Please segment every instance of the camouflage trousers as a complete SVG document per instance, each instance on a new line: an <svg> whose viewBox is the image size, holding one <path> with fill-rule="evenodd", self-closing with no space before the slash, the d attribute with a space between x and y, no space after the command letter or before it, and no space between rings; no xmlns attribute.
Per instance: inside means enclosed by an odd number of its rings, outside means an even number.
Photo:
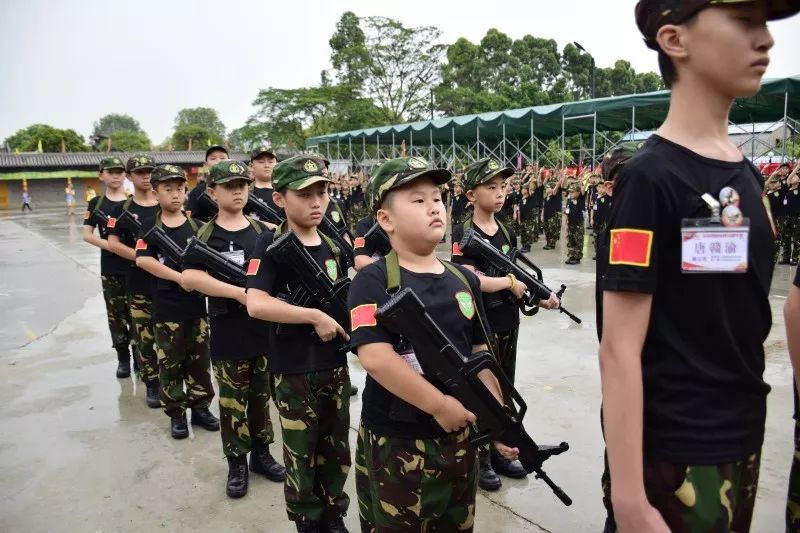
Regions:
<svg viewBox="0 0 800 533"><path fill-rule="evenodd" d="M523 219L519 225L519 234L522 248L530 248L534 242L538 242L538 235L535 235L534 223L534 219Z"/></svg>
<svg viewBox="0 0 800 533"><path fill-rule="evenodd" d="M568 257L581 260L583 256L583 248L585 231L583 222L582 221L578 223L569 223L567 229L567 247Z"/></svg>
<svg viewBox="0 0 800 533"><path fill-rule="evenodd" d="M796 263L800 257L800 215L787 215L782 218L782 226L780 236L780 245L783 249L782 254L782 260L786 262L791 262Z"/></svg>
<svg viewBox="0 0 800 533"><path fill-rule="evenodd" d="M785 517L786 523L786 533L794 533L800 531L800 423L795 422L794 441L795 445L792 465L790 475L787 501Z"/></svg>
<svg viewBox="0 0 800 533"><path fill-rule="evenodd" d="M266 444L271 444L275 438L269 412L270 389L269 384L270 376L267 369L267 357L262 355L252 359L234 360L218 360L213 362L214 371L219 385L219 401L221 436L223 452L226 457L239 457L244 456L251 451L253 440Z"/></svg>
<svg viewBox="0 0 800 533"><path fill-rule="evenodd" d="M293 521L318 520L343 516L349 507L349 496L344 491L344 486L351 464L351 460L348 436L350 383L347 365L335 369L299 374L273 374L272 379L273 393L280 417L283 442L284 463L287 471L284 492L288 517Z"/></svg>
<svg viewBox="0 0 800 533"><path fill-rule="evenodd" d="M546 245L554 248L560 237L562 215L560 211L548 217L544 222L544 230L546 242Z"/></svg>
<svg viewBox="0 0 800 533"><path fill-rule="evenodd" d="M147 383L158 378L159 371L158 360L155 350L155 340L152 316L152 301L150 297L138 294L131 294L129 297L130 313L133 331L133 336L135 351L135 356L138 360L139 374L140 381Z"/></svg>
<svg viewBox="0 0 800 533"><path fill-rule="evenodd" d="M781 250L785 232L784 225L785 227L785 216L774 218L775 228L777 232L777 236L775 242L774 261L777 263L781 258Z"/></svg>
<svg viewBox="0 0 800 533"><path fill-rule="evenodd" d="M511 330L503 332L498 332L493 334L493 347L499 366L512 384L514 384L515 380L516 357L519 327L518 326Z"/></svg>
<svg viewBox="0 0 800 533"><path fill-rule="evenodd" d="M593 242L595 257L597 257L599 245L599 241L601 234L605 233L608 229L607 223L601 223L596 225L594 229L594 235Z"/></svg>
<svg viewBox="0 0 800 533"><path fill-rule="evenodd" d="M101 281L106 308L108 325L112 341L113 348L123 348L126 350L132 339L132 332L130 328L130 311L128 303L128 298L126 290L126 277L123 275L101 275Z"/></svg>
<svg viewBox="0 0 800 533"><path fill-rule="evenodd" d="M535 243L539 241L539 236L543 230L543 223L541 219L541 208L533 208L532 219L533 226L532 227L532 242Z"/></svg>
<svg viewBox="0 0 800 533"><path fill-rule="evenodd" d="M362 533L451 532L473 530L477 484L477 463L475 449L469 444L470 428L436 439L407 439L374 435L361 424L358 434L356 455L356 484Z"/></svg>
<svg viewBox="0 0 800 533"><path fill-rule="evenodd" d="M644 463L645 488L649 502L658 510L673 533L721 533L732 532L743 533L749 531L753 513L760 468L760 452L743 460L730 464L692 466L658 463Z"/></svg>
<svg viewBox="0 0 800 533"><path fill-rule="evenodd" d="M208 321L204 318L181 322L155 322L155 330L156 352L159 366L160 398L166 414L171 417L184 415L187 408L208 407L213 398L214 393L211 381L208 336Z"/></svg>

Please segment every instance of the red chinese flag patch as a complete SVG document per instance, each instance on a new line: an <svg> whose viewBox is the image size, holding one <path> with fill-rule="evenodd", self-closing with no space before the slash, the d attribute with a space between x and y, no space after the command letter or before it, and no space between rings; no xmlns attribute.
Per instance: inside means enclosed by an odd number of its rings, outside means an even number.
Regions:
<svg viewBox="0 0 800 533"><path fill-rule="evenodd" d="M260 267L261 259L251 259L248 264L247 273L248 276L256 276Z"/></svg>
<svg viewBox="0 0 800 533"><path fill-rule="evenodd" d="M614 265L625 265L641 267L649 267L653 240L653 232L648 230L632 229L623 228L611 230L611 242L610 249L609 264Z"/></svg>
<svg viewBox="0 0 800 533"><path fill-rule="evenodd" d="M350 313L351 315L351 331L354 331L360 327L365 327L376 326L377 322L375 316L378 304L366 304L360 305L352 309Z"/></svg>
<svg viewBox="0 0 800 533"><path fill-rule="evenodd" d="M117 220L115 217L109 217L108 221L107 222L107 228L115 228L115 227Z"/></svg>
<svg viewBox="0 0 800 533"><path fill-rule="evenodd" d="M455 256L463 256L463 254L460 248L460 244L458 242L454 242L452 245L452 255Z"/></svg>
<svg viewBox="0 0 800 533"><path fill-rule="evenodd" d="M354 241L354 248L360 248L365 247L365 238L363 237L356 237Z"/></svg>
<svg viewBox="0 0 800 533"><path fill-rule="evenodd" d="M147 250L147 244L142 238L138 239L135 246L135 250L138 251L142 251Z"/></svg>

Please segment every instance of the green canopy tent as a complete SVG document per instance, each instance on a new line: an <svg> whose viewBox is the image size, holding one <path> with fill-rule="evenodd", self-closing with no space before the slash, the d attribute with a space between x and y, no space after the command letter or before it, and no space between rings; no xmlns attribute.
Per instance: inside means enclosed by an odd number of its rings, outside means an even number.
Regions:
<svg viewBox="0 0 800 533"><path fill-rule="evenodd" d="M592 160L599 160L596 142L599 136L609 140L603 132L627 132L655 128L663 121L669 105L670 91L659 91L648 93L619 96L444 118L328 134L309 138L307 145L327 155L329 159L348 159L356 165L369 159L399 156L400 144L404 142L409 154L422 155L441 164L470 161L489 154L513 165L519 157L530 161L538 158L539 150L547 148L546 140L559 139L563 150L566 137L578 134L590 134ZM787 78L765 80L758 95L735 101L730 117L731 123L747 123L777 121L797 121L800 116L800 75ZM783 150L787 146L784 137Z"/></svg>

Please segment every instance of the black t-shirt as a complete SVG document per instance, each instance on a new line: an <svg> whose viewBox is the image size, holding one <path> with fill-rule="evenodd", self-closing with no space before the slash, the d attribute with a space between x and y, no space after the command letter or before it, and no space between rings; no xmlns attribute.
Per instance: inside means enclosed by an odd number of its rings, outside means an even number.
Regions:
<svg viewBox="0 0 800 533"><path fill-rule="evenodd" d="M355 230L354 253L356 255L364 255L376 259L384 256L390 252L391 248L385 249L380 249L374 248L366 241L365 236L373 226L375 224L375 220L372 215L368 215L357 222Z"/></svg>
<svg viewBox="0 0 800 533"><path fill-rule="evenodd" d="M536 185L531 195L533 199L533 204L534 208L542 209L544 202L544 187L540 185Z"/></svg>
<svg viewBox="0 0 800 533"><path fill-rule="evenodd" d="M770 388L764 381L764 342L772 325L768 294L773 272L773 235L761 198L760 177L748 161L726 162L706 158L654 134L621 171L615 190L610 222L610 256L603 282L604 290L648 293L653 295L651 318L642 353L642 373L644 388L644 452L647 459L682 464L719 464L737 461L757 451L762 445L766 408L766 396ZM750 219L749 268L746 274L683 274L681 270L681 219L707 217L711 213L700 195L707 193L716 198L725 185L733 188L741 195L740 209ZM636 242L635 249L616 250L616 244ZM622 233L629 229L653 233L632 233Z"/></svg>
<svg viewBox="0 0 800 533"><path fill-rule="evenodd" d="M365 206L364 199L364 193L361 186L357 186L351 190L351 194L349 198L350 205L350 209L352 209Z"/></svg>
<svg viewBox="0 0 800 533"><path fill-rule="evenodd" d="M209 202L200 200L201 195L206 191L207 185L205 181L199 181L193 189L187 194L187 205L186 209L190 212L192 218L205 222L209 221L217 212Z"/></svg>
<svg viewBox="0 0 800 533"><path fill-rule="evenodd" d="M343 229L347 227L347 219L342 208L340 203L332 198L331 197L326 211L325 216L331 220L338 229Z"/></svg>
<svg viewBox="0 0 800 533"><path fill-rule="evenodd" d="M466 218L469 202L466 195L462 194L454 196L452 209L451 216L453 221L457 223L461 222Z"/></svg>
<svg viewBox="0 0 800 533"><path fill-rule="evenodd" d="M274 188L270 187L262 187L264 188L253 187L249 194L251 194L263 201L278 213L283 218L286 218L283 210L274 203L273 196ZM258 219L257 215L253 212L248 212L247 215L252 217Z"/></svg>
<svg viewBox="0 0 800 533"><path fill-rule="evenodd" d="M279 324L269 327L268 357L270 372L288 374L306 373L331 369L346 365L346 356L340 351L344 343L341 337L329 342L323 342L314 333L314 328L309 324ZM247 289L259 289L275 297L291 303L291 295L300 285L299 278L291 267L279 264L266 251L273 241L273 233L263 233L256 243L253 258L261 261L256 268L251 266L247 280ZM316 262L334 281L342 276L338 263L324 240L320 245L305 247Z"/></svg>
<svg viewBox="0 0 800 533"><path fill-rule="evenodd" d="M479 282L476 276L463 267L459 267L469 283L469 289L454 274L447 270L441 274L412 272L400 267L400 288L411 288L424 305L428 314L432 317L458 351L465 355L471 354L473 345L489 344L479 323L478 312L484 316L480 300L471 297L480 293ZM414 439L423 439L440 437L446 434L430 415L407 404L389 392L368 375L362 401L362 420L366 428L378 435ZM351 317L356 315L355 310L361 306L360 312L375 310L390 299L386 289L386 259L382 258L358 272L350 288L348 306L351 310ZM414 349L405 341L376 322L372 325L354 325L350 343L355 348L362 345L374 343L387 343L392 345L395 351L409 357L439 357L438 353L407 356ZM428 380L442 392L446 392L441 382ZM467 305L465 313L461 300L474 302L471 308ZM399 411L403 411L404 416L394 415Z"/></svg>
<svg viewBox="0 0 800 533"><path fill-rule="evenodd" d="M83 224L97 229L101 239L107 240L108 236L108 228L104 225L99 225L92 215L101 197L103 199L99 209L107 215L112 216L121 210L124 200L117 201L111 200L106 197L99 196L92 199L88 202ZM101 250L101 275L127 275L130 271L130 262L107 250Z"/></svg>
<svg viewBox="0 0 800 533"><path fill-rule="evenodd" d="M153 318L160 322L178 322L198 319L206 316L206 304L204 295L196 291L188 292L175 282L152 276L152 288ZM136 247L136 257L151 257L156 259L164 265L172 269L180 272L183 268L164 255L162 250L155 244L149 244L140 239ZM167 236L181 249L185 248L187 241L196 233L187 219L182 225L173 228L162 223L162 228ZM200 223L195 220L195 227L199 228ZM145 231L152 227L151 223Z"/></svg>
<svg viewBox="0 0 800 533"><path fill-rule="evenodd" d="M596 227L600 227L608 221L612 204L612 200L610 196L599 195L595 203L593 209L595 210L594 219L594 223Z"/></svg>
<svg viewBox="0 0 800 533"><path fill-rule="evenodd" d="M268 327L263 321L250 317L245 307L235 300L224 298L208 297L211 332L210 337L210 351L212 360L239 360L255 358L265 353L268 339ZM215 223L213 230L207 242L208 246L217 251L246 268L259 235L252 225L236 231L229 231ZM194 269L208 271L203 265L186 263L183 269ZM261 234L269 233L269 230L263 227ZM218 278L213 272L208 273Z"/></svg>
<svg viewBox="0 0 800 533"><path fill-rule="evenodd" d="M784 202L785 210L785 214L794 216L796 215L800 215L800 188L796 188L794 189L787 189L785 193L785 198Z"/></svg>
<svg viewBox="0 0 800 533"><path fill-rule="evenodd" d="M135 266L135 262L129 262L126 260L130 265L129 273L127 279L127 290L129 294L143 295L148 296L152 296L152 284L153 280L151 275L145 271ZM153 224L155 217L159 210L158 204L151 206L143 206L138 204L132 200L127 209L144 227L149 227ZM137 240L140 235L138 231L135 233L127 228L124 228L115 222L110 221L109 230L109 235L116 235L122 244L134 248ZM112 216L117 218L122 214L123 204L120 204Z"/></svg>
<svg viewBox="0 0 800 533"><path fill-rule="evenodd" d="M507 194L503 205L498 215L505 217L510 217L513 213L513 207L517 202L518 193L513 191Z"/></svg>
<svg viewBox="0 0 800 533"><path fill-rule="evenodd" d="M513 294L508 289L494 293L482 293L483 304L488 313L489 326L493 333L511 331L519 325L519 310L517 302ZM463 224L459 224L453 227L452 238L453 245L451 259L455 263L461 265L468 265L474 267L477 273L486 273L490 265L485 261L463 254L458 246L464 234ZM517 247L517 237L512 228L505 226L511 241L506 239L502 229L498 228L497 232L490 237L477 226L473 224L472 227L478 235L498 249L507 254L512 249Z"/></svg>
<svg viewBox="0 0 800 533"><path fill-rule="evenodd" d="M567 198L565 210L569 224L582 224L584 220L584 195L582 194L577 199Z"/></svg>
<svg viewBox="0 0 800 533"><path fill-rule="evenodd" d="M560 188L552 195L544 197L544 218L546 219L562 211L562 191Z"/></svg>
<svg viewBox="0 0 800 533"><path fill-rule="evenodd" d="M520 219L524 221L525 220L531 220L533 219L535 203L534 199L530 196L526 197L524 195L520 197Z"/></svg>
<svg viewBox="0 0 800 533"><path fill-rule="evenodd" d="M774 191L769 191L766 193L772 215L776 219L784 216L785 212L784 203L786 190L782 187Z"/></svg>

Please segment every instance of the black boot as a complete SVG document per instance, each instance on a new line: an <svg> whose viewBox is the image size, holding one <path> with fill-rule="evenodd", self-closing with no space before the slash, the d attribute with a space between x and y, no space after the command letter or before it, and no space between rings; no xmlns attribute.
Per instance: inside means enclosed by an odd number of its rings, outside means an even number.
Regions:
<svg viewBox="0 0 800 533"><path fill-rule="evenodd" d="M154 379L146 383L146 403L148 407L153 408L157 408L161 407L160 394L160 385L158 379Z"/></svg>
<svg viewBox="0 0 800 533"><path fill-rule="evenodd" d="M186 416L185 414L179 416L171 417L171 434L172 438L177 439L183 439L189 436L188 430Z"/></svg>
<svg viewBox="0 0 800 533"><path fill-rule="evenodd" d="M256 473L263 475L268 479L275 482L283 482L286 478L286 469L274 459L269 451L268 445L260 442L253 442L253 447L250 456L250 470Z"/></svg>
<svg viewBox="0 0 800 533"><path fill-rule="evenodd" d="M478 484L480 488L489 491L498 491L502 485L502 482L500 478L493 469L488 454L479 454L479 475Z"/></svg>
<svg viewBox="0 0 800 533"><path fill-rule="evenodd" d="M327 520L325 524L325 530L329 533L349 533L349 531L345 525L342 517L335 517L337 518Z"/></svg>
<svg viewBox="0 0 800 533"><path fill-rule="evenodd" d="M116 370L116 378L125 378L129 377L131 372L130 363L131 356L128 350L127 346L123 347L118 347L117 350L118 362L118 366Z"/></svg>
<svg viewBox="0 0 800 533"><path fill-rule="evenodd" d="M192 414L191 421L192 425L197 425L209 431L220 431L220 426L219 421L210 411L207 407L194 407L192 410Z"/></svg>
<svg viewBox="0 0 800 533"><path fill-rule="evenodd" d="M298 532L303 533L321 533L320 523L316 521L308 520L304 520L295 522L296 526Z"/></svg>
<svg viewBox="0 0 800 533"><path fill-rule="evenodd" d="M245 455L237 457L228 457L229 471L227 480L226 491L227 496L231 498L240 498L247 494L248 489L249 477L247 466L247 457Z"/></svg>
<svg viewBox="0 0 800 533"><path fill-rule="evenodd" d="M522 479L527 477L528 473L519 461L511 461L503 457L498 453L491 453L491 464L496 473L513 479Z"/></svg>
<svg viewBox="0 0 800 533"><path fill-rule="evenodd" d="M358 386L354 385L351 384L350 395L351 397L356 396L357 396L359 390Z"/></svg>

